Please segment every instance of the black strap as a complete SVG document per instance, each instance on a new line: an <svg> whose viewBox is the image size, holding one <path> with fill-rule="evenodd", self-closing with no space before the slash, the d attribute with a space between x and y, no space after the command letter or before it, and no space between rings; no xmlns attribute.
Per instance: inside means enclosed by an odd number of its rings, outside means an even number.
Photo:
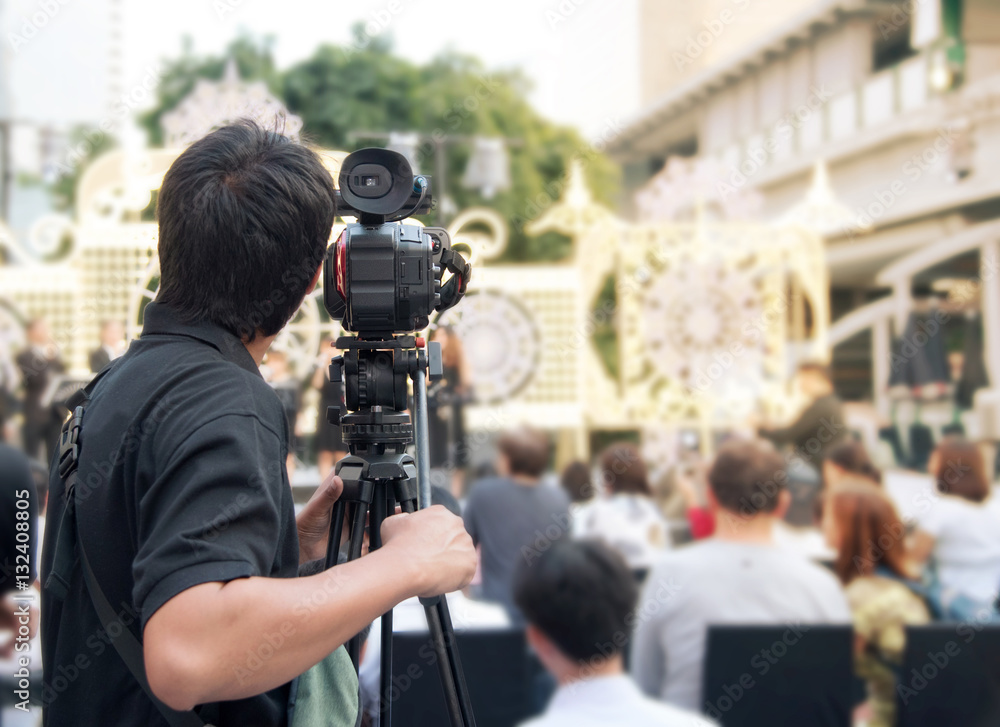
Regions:
<svg viewBox="0 0 1000 727"><path fill-rule="evenodd" d="M471 265L459 253L447 247L441 254L440 263L445 269L452 273L452 277L443 285L440 291L440 304L436 310L440 311L446 310L457 304L465 294L471 274Z"/></svg>
<svg viewBox="0 0 1000 727"><path fill-rule="evenodd" d="M145 671L142 644L109 602L93 571L76 518L77 506L75 494L84 409L96 384L113 367L107 367L69 401L74 413L64 425L60 436L59 473L65 488L65 507L57 539L55 562L61 562L64 567L54 567L45 584L55 597L65 597L69 583L69 576L64 565L71 562L70 571L76 563L70 551L74 545L82 566L85 584L105 633L131 674L171 727L205 727L205 722L193 711L180 712L170 708L157 698L150 687Z"/></svg>

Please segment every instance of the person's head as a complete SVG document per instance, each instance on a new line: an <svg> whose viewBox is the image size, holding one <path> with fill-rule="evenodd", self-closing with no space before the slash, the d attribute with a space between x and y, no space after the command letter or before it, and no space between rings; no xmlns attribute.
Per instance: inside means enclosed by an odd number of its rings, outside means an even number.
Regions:
<svg viewBox="0 0 1000 727"><path fill-rule="evenodd" d="M590 499L594 493L590 469L584 461L574 461L565 467L561 474L560 483L569 496L571 502L575 503L584 502Z"/></svg>
<svg viewBox="0 0 1000 727"><path fill-rule="evenodd" d="M817 398L831 393L833 389L831 373L828 366L819 362L809 361L799 365L796 378L796 384L803 395L809 398Z"/></svg>
<svg viewBox="0 0 1000 727"><path fill-rule="evenodd" d="M102 345L112 347L119 345L124 337L124 327L120 321L114 320L107 320L101 323L100 334L100 340Z"/></svg>
<svg viewBox="0 0 1000 727"><path fill-rule="evenodd" d="M823 510L823 531L828 545L838 553L834 568L842 583L846 584L858 577L872 576L881 565L900 577L913 577L906 560L905 534L906 530L895 508L884 492L867 480L856 479L845 482L827 494Z"/></svg>
<svg viewBox="0 0 1000 727"><path fill-rule="evenodd" d="M52 341L49 325L45 318L35 318L28 322L25 331L27 341L31 344L43 346L48 344Z"/></svg>
<svg viewBox="0 0 1000 727"><path fill-rule="evenodd" d="M834 446L827 454L823 462L823 478L825 488L837 487L841 482L850 477L859 477L869 480L875 484L882 484L881 472L875 467L862 443L852 438L847 441Z"/></svg>
<svg viewBox="0 0 1000 727"><path fill-rule="evenodd" d="M709 488L709 504L717 508L749 518L768 517L782 518L791 500L786 488L787 479L786 462L770 443L760 439L733 439L723 445L718 451L708 474Z"/></svg>
<svg viewBox="0 0 1000 727"><path fill-rule="evenodd" d="M502 475L531 480L538 480L548 467L551 447L548 435L541 431L526 427L519 430L508 432L502 435L498 443L498 452L497 471Z"/></svg>
<svg viewBox="0 0 1000 727"><path fill-rule="evenodd" d="M557 542L533 560L524 562L515 577L513 592L515 602L527 622L527 638L541 661L560 682L586 676L591 671L613 661L620 665L621 655L630 637L630 617L638 601L638 587L623 558L599 540L564 540Z"/></svg>
<svg viewBox="0 0 1000 727"><path fill-rule="evenodd" d="M158 196L160 284L157 300L172 307L186 321L208 320L247 341L275 335L290 319L316 280L330 234L335 212L334 181L316 153L252 122L242 122L221 128L194 143L175 160L166 174Z"/></svg>
<svg viewBox="0 0 1000 727"><path fill-rule="evenodd" d="M612 494L637 494L649 496L651 493L648 481L648 470L639 450L635 445L625 442L609 445L602 453L599 461L602 480L606 491Z"/></svg>
<svg viewBox="0 0 1000 727"><path fill-rule="evenodd" d="M990 495L990 479L987 474L982 452L975 444L960 436L951 436L943 439L931 456L928 465L929 471L935 479L937 488L941 493L958 496L975 503L983 502Z"/></svg>

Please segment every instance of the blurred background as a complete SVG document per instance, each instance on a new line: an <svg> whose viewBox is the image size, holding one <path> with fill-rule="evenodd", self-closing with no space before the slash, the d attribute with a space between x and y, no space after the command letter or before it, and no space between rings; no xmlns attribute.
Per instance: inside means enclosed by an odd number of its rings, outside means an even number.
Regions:
<svg viewBox="0 0 1000 727"><path fill-rule="evenodd" d="M265 3L261 0L0 0L0 427L6 440L43 462L66 410L60 404L140 334L143 308L157 289L155 202L162 174L185 146L221 124L256 117L315 147L335 172L346 152L367 146L393 147L434 180L436 208L420 222L445 226L476 266L467 300L432 323L430 334L444 345L446 377L430 389L434 481L464 499L476 481L495 472L497 438L529 424L553 443L546 478L553 482L574 463L602 497L599 454L611 443L635 444L648 470L649 488L676 544L704 533L688 511L705 505L704 469L727 437L758 432L804 458L815 481L823 465L800 426L816 434L815 401L833 397L833 434L862 444L904 520L914 517L918 495L936 489L930 455L948 437L965 437L979 448L990 484L996 479L1000 413L1000 6L993 0L514 0L498 5L442 0ZM326 377L330 340L339 335L316 291L267 355L262 371L282 397L297 436L288 464L297 501L304 500L345 449L323 412L343 395ZM810 499L794 527L816 530ZM809 385L810 371L831 385Z"/></svg>

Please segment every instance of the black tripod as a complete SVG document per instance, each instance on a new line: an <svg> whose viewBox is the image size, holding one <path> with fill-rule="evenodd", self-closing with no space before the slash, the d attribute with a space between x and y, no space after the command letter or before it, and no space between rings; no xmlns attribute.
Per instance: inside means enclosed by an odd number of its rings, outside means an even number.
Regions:
<svg viewBox="0 0 1000 727"><path fill-rule="evenodd" d="M346 413L334 408L328 414L331 424L339 424L351 454L338 463L335 470L344 482L343 492L333 509L326 568L337 564L345 514L349 523L348 561L360 558L367 520L370 551L381 546L380 528L385 518L394 514L397 504L404 513L430 506L430 491L426 385L427 374L434 380L442 375L440 345L432 342L425 351L423 340L408 336L376 338L341 337L335 345L346 353L330 362L331 381L344 381ZM422 600L442 682L446 704L452 727L474 727L475 723L446 599L440 596ZM392 610L381 617L380 727L391 727ZM407 409L407 378L413 381L416 439ZM357 670L359 665L360 635L348 642L348 652ZM406 446L415 440L417 458L405 453Z"/></svg>

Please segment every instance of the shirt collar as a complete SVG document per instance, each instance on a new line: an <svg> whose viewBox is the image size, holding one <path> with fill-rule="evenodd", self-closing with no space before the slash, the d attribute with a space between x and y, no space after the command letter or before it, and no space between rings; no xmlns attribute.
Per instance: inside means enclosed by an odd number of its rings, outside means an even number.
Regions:
<svg viewBox="0 0 1000 727"><path fill-rule="evenodd" d="M142 338L151 335L172 335L189 337L210 345L219 351L225 359L259 376L260 372L258 366L240 338L218 325L206 320L202 320L191 323L185 322L172 306L152 301L144 308Z"/></svg>
<svg viewBox="0 0 1000 727"><path fill-rule="evenodd" d="M576 710L584 708L589 704L602 704L629 701L640 698L638 689L627 674L598 677L576 681L559 687L551 699L549 710Z"/></svg>

